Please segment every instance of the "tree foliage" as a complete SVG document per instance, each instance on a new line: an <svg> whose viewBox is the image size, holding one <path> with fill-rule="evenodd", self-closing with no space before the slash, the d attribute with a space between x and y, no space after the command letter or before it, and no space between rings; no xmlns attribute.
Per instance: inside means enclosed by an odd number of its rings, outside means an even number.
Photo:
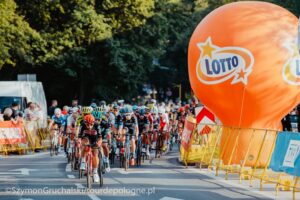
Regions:
<svg viewBox="0 0 300 200"><path fill-rule="evenodd" d="M42 0L33 0L29 1L19 0L0 0L0 66L1 70L0 79L15 79L17 73L37 73L39 81L43 81L48 98L57 98L63 101L76 98L86 102L92 98L103 98L109 100L121 97L129 99L138 94L140 88L143 83L149 82L159 87L172 87L176 84L182 84L184 89L188 91L189 87L187 68L187 52L189 39L197 24L212 10L226 3L234 2L235 0L120 0ZM269 1L285 7L291 11L298 17L300 13L300 5L298 0L269 0Z"/></svg>

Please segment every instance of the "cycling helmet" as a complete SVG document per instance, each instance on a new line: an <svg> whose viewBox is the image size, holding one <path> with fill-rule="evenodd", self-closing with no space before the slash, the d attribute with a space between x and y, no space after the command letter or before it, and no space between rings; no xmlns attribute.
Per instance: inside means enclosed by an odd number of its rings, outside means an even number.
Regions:
<svg viewBox="0 0 300 200"><path fill-rule="evenodd" d="M69 107L65 105L64 107L63 105L63 110L69 111Z"/></svg>
<svg viewBox="0 0 300 200"><path fill-rule="evenodd" d="M94 110L94 111L99 112L103 112L104 111L103 107L96 107Z"/></svg>
<svg viewBox="0 0 300 200"><path fill-rule="evenodd" d="M133 111L131 106L129 105L125 105L124 107L124 111L125 115L127 113L132 113Z"/></svg>
<svg viewBox="0 0 300 200"><path fill-rule="evenodd" d="M100 102L100 106L105 106L106 104L107 103L103 100L101 101Z"/></svg>
<svg viewBox="0 0 300 200"><path fill-rule="evenodd" d="M154 114L158 114L158 108L155 106L151 109L151 113Z"/></svg>
<svg viewBox="0 0 300 200"><path fill-rule="evenodd" d="M171 112L174 113L176 113L178 110L179 109L175 107L173 108L172 108Z"/></svg>
<svg viewBox="0 0 300 200"><path fill-rule="evenodd" d="M70 109L70 113L73 114L74 113L78 113L78 110L80 110L76 107L74 107Z"/></svg>
<svg viewBox="0 0 300 200"><path fill-rule="evenodd" d="M96 120L97 120L101 119L102 115L102 113L98 111L93 111L92 115L93 115Z"/></svg>
<svg viewBox="0 0 300 200"><path fill-rule="evenodd" d="M125 108L123 108L125 107L121 108L119 112L121 113L119 114L125 114Z"/></svg>
<svg viewBox="0 0 300 200"><path fill-rule="evenodd" d="M161 108L158 108L158 114L164 114L165 113L165 109L163 107L159 107Z"/></svg>
<svg viewBox="0 0 300 200"><path fill-rule="evenodd" d="M147 107L145 109L146 114L147 113L151 112L151 108Z"/></svg>
<svg viewBox="0 0 300 200"><path fill-rule="evenodd" d="M135 112L139 109L137 105L133 105L135 106L132 106L132 110Z"/></svg>
<svg viewBox="0 0 300 200"><path fill-rule="evenodd" d="M91 114L93 112L93 108L88 106L89 107L82 107L82 114Z"/></svg>
<svg viewBox="0 0 300 200"><path fill-rule="evenodd" d="M88 124L94 124L95 120L94 116L89 114L90 115L86 115L84 118L85 123Z"/></svg>
<svg viewBox="0 0 300 200"><path fill-rule="evenodd" d="M155 104L154 105L156 104L156 100L154 99L152 99L150 100L151 104Z"/></svg>
<svg viewBox="0 0 300 200"><path fill-rule="evenodd" d="M113 107L114 110L118 110L119 108L119 106L115 104Z"/></svg>
<svg viewBox="0 0 300 200"><path fill-rule="evenodd" d="M146 111L145 107L142 107L139 111L140 116L141 115L145 115Z"/></svg>
<svg viewBox="0 0 300 200"><path fill-rule="evenodd" d="M61 109L60 108L56 108L54 111L55 116L56 115L60 115L61 113Z"/></svg>
<svg viewBox="0 0 300 200"><path fill-rule="evenodd" d="M178 112L184 112L185 111L185 107L180 107L178 110Z"/></svg>
<svg viewBox="0 0 300 200"><path fill-rule="evenodd" d="M96 103L91 103L90 107L91 106L94 110L97 106L97 104Z"/></svg>
<svg viewBox="0 0 300 200"><path fill-rule="evenodd" d="M118 105L122 105L124 102L124 100L119 100L117 101Z"/></svg>
<svg viewBox="0 0 300 200"><path fill-rule="evenodd" d="M169 113L170 111L170 107L168 105L165 109L165 111Z"/></svg>

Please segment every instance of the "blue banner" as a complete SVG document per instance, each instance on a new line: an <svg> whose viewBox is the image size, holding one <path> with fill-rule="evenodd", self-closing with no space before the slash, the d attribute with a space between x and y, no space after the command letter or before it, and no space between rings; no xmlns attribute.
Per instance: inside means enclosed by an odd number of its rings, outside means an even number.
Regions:
<svg viewBox="0 0 300 200"><path fill-rule="evenodd" d="M296 176L300 176L300 155L299 157L300 151L300 135L299 133L287 132L280 132L277 138L275 147L270 164L269 163L269 168L277 172L284 172L291 175Z"/></svg>

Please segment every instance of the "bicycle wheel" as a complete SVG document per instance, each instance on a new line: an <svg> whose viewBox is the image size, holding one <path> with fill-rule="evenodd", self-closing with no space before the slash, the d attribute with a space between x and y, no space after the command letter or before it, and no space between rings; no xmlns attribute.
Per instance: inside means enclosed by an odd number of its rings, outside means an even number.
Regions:
<svg viewBox="0 0 300 200"><path fill-rule="evenodd" d="M120 164L120 168L123 168L124 166L124 155L122 154L121 153L119 157L121 158L119 160Z"/></svg>
<svg viewBox="0 0 300 200"><path fill-rule="evenodd" d="M81 179L83 175L83 171L84 170L80 169L80 164L79 165L79 179ZM81 163L81 161L82 157L79 161L79 163Z"/></svg>
<svg viewBox="0 0 300 200"><path fill-rule="evenodd" d="M129 154L127 148L125 149L124 158L124 165L123 163L125 171L127 171L127 170L129 167Z"/></svg>
<svg viewBox="0 0 300 200"><path fill-rule="evenodd" d="M160 133L157 139L156 148L155 158L159 157L157 156L159 155L160 157L160 152L161 154L160 149L161 137Z"/></svg>
<svg viewBox="0 0 300 200"><path fill-rule="evenodd" d="M99 160L98 171L100 182L99 180L100 186L101 188L103 185L103 168L104 168L103 164L102 160L103 161L101 149L100 148L98 154Z"/></svg>
<svg viewBox="0 0 300 200"><path fill-rule="evenodd" d="M54 148L55 150L55 155L58 155L58 145L53 146L56 148Z"/></svg>
<svg viewBox="0 0 300 200"><path fill-rule="evenodd" d="M139 147L138 146L136 157L136 166L140 166L141 165L141 161L140 163L141 159L141 152Z"/></svg>
<svg viewBox="0 0 300 200"><path fill-rule="evenodd" d="M55 145L51 144L50 149L50 156L53 156L54 154L54 146Z"/></svg>
<svg viewBox="0 0 300 200"><path fill-rule="evenodd" d="M88 158L86 162L86 173L87 187L88 188L90 189L91 187L91 173L92 175L91 170L91 159L89 155L88 154Z"/></svg>
<svg viewBox="0 0 300 200"><path fill-rule="evenodd" d="M71 154L71 170L74 171L75 169L75 154L73 151Z"/></svg>

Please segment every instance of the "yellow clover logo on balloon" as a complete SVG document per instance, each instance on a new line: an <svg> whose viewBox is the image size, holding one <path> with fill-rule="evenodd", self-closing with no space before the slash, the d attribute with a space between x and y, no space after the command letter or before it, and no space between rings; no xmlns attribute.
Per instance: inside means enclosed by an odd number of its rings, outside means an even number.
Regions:
<svg viewBox="0 0 300 200"><path fill-rule="evenodd" d="M248 81L248 77L251 73L254 62L254 58L251 52L245 48L228 46L229 47L220 47L212 43L211 37L208 37L206 41L202 43L198 43L197 45L201 51L200 57L197 63L196 72L198 78L202 83L210 85L211 84L216 84L224 82L232 78L231 84L235 84L241 82L247 86Z"/></svg>
<svg viewBox="0 0 300 200"><path fill-rule="evenodd" d="M283 77L285 81L289 84L294 85L300 85L300 57L298 48L295 43L296 42L291 42L287 43L286 47L290 52L291 56L286 63L283 68Z"/></svg>

